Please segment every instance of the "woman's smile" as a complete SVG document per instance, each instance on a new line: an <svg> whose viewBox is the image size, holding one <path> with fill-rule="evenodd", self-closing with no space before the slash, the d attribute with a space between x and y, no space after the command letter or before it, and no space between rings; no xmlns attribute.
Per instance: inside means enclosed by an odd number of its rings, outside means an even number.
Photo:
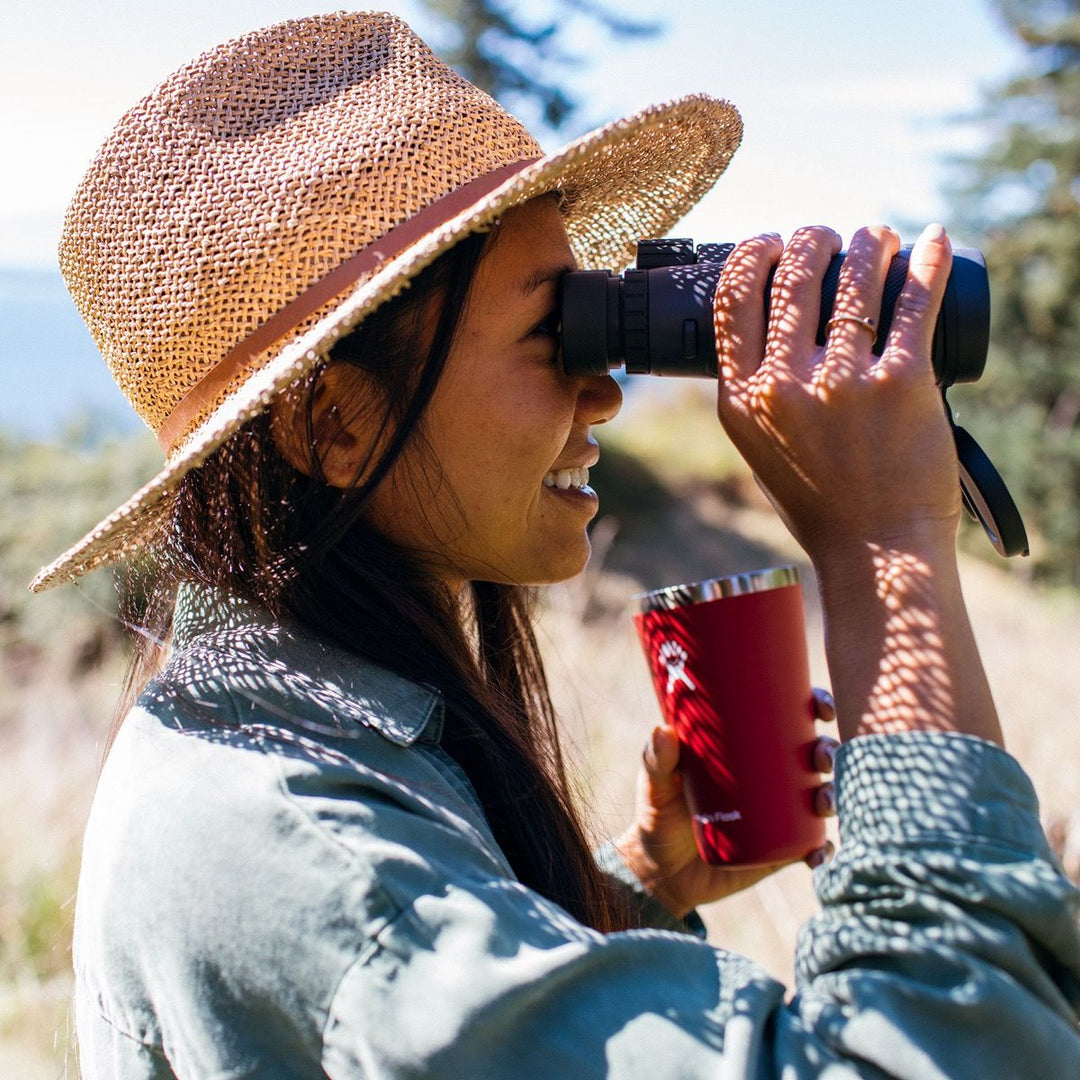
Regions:
<svg viewBox="0 0 1080 1080"><path fill-rule="evenodd" d="M583 489L591 491L588 487L589 475L589 470L588 466L563 468L546 473L543 482L545 487L554 488L563 491L570 489L579 490Z"/></svg>
<svg viewBox="0 0 1080 1080"><path fill-rule="evenodd" d="M590 520L596 513L600 504L597 494L588 484L588 469L574 469L545 474L543 484L544 494L555 497L587 514Z"/></svg>

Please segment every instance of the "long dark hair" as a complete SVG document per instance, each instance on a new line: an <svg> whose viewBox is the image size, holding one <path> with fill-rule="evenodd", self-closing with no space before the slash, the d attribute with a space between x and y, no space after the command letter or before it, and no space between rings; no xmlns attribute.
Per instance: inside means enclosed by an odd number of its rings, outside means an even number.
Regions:
<svg viewBox="0 0 1080 1080"><path fill-rule="evenodd" d="M309 458L300 469L280 450L269 413L253 419L199 468L186 476L176 494L139 594L141 628L121 709L125 712L159 662L179 581L192 579L252 599L354 654L441 691L447 709L442 746L469 776L497 840L521 881L604 932L626 926L626 915L595 864L572 796L543 667L531 625L531 595L521 587L477 581L464 602L433 573L421 552L405 550L377 531L367 513L371 496L407 445L423 447L423 416L445 366L477 263L493 233L467 237L418 276L404 294L382 306L331 351L327 365L347 364L365 373L379 391L360 406L377 412L377 445L354 487L345 490L326 484L317 447L315 411L325 367L299 388L299 414L308 431ZM424 464L439 467L430 452Z"/></svg>

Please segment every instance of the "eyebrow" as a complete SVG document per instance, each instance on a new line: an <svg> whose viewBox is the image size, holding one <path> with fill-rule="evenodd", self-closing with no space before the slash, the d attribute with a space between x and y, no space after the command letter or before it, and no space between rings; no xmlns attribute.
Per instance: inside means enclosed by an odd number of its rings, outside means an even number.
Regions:
<svg viewBox="0 0 1080 1080"><path fill-rule="evenodd" d="M552 267L541 267L534 271L521 282L521 293L525 296L529 296L538 289L552 281L556 281L569 272L574 271L575 267L572 263L565 263Z"/></svg>

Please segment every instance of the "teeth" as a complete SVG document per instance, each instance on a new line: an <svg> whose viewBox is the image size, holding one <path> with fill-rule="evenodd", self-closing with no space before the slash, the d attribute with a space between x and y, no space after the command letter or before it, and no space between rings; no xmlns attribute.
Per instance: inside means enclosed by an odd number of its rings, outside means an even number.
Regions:
<svg viewBox="0 0 1080 1080"><path fill-rule="evenodd" d="M583 468L564 469L547 473L542 480L546 487L554 487L564 491L572 487L583 488L588 485L589 477L589 469Z"/></svg>

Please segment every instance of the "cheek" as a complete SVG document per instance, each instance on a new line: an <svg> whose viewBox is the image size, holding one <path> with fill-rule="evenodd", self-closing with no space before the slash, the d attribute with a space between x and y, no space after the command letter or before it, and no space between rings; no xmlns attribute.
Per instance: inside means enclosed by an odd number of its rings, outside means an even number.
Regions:
<svg viewBox="0 0 1080 1080"><path fill-rule="evenodd" d="M544 452L518 442L497 444L493 441L489 447L485 446L478 453L460 461L455 473L447 478L460 503L466 521L478 525L483 521L508 520L529 512L539 493L547 459Z"/></svg>
<svg viewBox="0 0 1080 1080"><path fill-rule="evenodd" d="M560 388L547 385L550 380L534 379L490 387L490 392L477 397L457 409L451 423L440 423L439 450L445 462L453 462L459 467L481 468L493 474L505 475L540 469L540 476L554 462L565 445L571 429L574 412L573 403Z"/></svg>

